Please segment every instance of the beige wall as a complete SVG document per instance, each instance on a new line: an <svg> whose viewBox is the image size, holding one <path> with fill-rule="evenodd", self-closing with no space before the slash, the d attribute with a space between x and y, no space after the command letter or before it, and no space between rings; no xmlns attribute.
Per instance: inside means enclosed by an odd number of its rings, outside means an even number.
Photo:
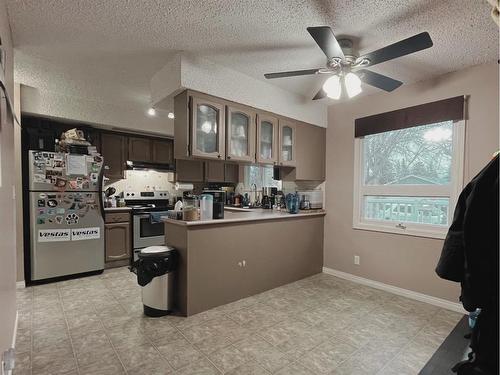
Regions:
<svg viewBox="0 0 500 375"><path fill-rule="evenodd" d="M456 302L459 294L459 285L439 279L435 274L434 269L443 245L442 240L424 238L352 229L353 207L354 135L354 119L361 117L460 95L470 95L468 106L468 120L466 126L466 142L464 179L468 182L491 158L492 153L499 149L499 87L498 64L492 63L471 68L441 76L434 79L402 87L392 93L382 93L363 97L334 105L329 108L329 121L327 131L327 167L326 202L327 214L325 224L324 266L366 278ZM361 261L359 266L354 265L353 256L359 254Z"/></svg>
<svg viewBox="0 0 500 375"><path fill-rule="evenodd" d="M0 106L0 191L0 205L1 209L0 220L1 236L0 251L0 354L11 346L16 313L15 291L16 285L16 273L15 230L14 226L15 218L15 209L13 196L14 192L14 128L11 114L6 109L5 99L0 99ZM4 0L0 0L0 35L2 42L2 47L6 53L5 84L10 97L14 98L13 81L13 52L11 34ZM4 98L3 91L0 96Z"/></svg>

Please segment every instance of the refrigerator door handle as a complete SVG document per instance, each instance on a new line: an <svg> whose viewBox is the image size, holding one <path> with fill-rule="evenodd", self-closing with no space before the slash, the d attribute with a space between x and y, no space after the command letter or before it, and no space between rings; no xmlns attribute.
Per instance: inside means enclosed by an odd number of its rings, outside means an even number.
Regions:
<svg viewBox="0 0 500 375"><path fill-rule="evenodd" d="M102 218L105 219L105 214L103 196L103 188L104 170L104 162L100 170L98 180L98 193L99 205Z"/></svg>

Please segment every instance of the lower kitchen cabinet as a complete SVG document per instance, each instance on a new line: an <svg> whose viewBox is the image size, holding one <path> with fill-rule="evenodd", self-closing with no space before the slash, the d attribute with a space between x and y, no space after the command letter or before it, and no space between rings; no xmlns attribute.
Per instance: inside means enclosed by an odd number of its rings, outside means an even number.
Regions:
<svg viewBox="0 0 500 375"><path fill-rule="evenodd" d="M105 221L105 263L106 268L121 266L128 264L132 253L131 244L131 227L129 219L130 217L129 213L111 214L107 213ZM115 222L116 220L125 220L126 217L128 221Z"/></svg>

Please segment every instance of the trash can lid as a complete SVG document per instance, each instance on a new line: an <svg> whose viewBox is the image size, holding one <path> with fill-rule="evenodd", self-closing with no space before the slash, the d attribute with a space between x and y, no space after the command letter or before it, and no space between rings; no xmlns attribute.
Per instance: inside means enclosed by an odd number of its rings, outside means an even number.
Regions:
<svg viewBox="0 0 500 375"><path fill-rule="evenodd" d="M166 246L150 246L141 250L139 254L140 255L147 257L154 257L158 256L159 257L164 256L169 254L170 252L176 250L172 247Z"/></svg>

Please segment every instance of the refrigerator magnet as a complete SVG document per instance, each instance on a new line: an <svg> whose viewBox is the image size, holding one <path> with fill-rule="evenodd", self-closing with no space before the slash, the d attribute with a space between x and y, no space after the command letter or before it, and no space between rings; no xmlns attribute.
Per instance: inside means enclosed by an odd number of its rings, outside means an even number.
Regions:
<svg viewBox="0 0 500 375"><path fill-rule="evenodd" d="M67 183L67 180L63 179L64 178L57 177L55 181L55 186L59 188L63 188L66 187Z"/></svg>
<svg viewBox="0 0 500 375"><path fill-rule="evenodd" d="M63 217L61 216L57 216L56 215L55 220L57 224L62 224L63 220Z"/></svg>

